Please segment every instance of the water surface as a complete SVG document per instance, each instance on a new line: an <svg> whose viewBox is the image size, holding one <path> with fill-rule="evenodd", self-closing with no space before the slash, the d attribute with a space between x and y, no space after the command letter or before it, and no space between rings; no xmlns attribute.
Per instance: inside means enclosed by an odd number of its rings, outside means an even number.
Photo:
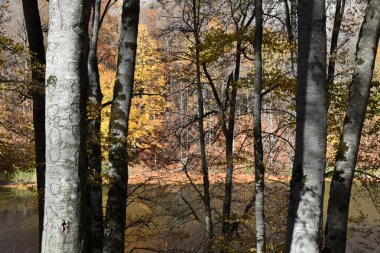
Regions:
<svg viewBox="0 0 380 253"><path fill-rule="evenodd" d="M194 218L184 200L196 201L197 196L191 186L187 185L177 186L168 186L148 185L143 187L132 186L131 188L134 193L130 198L128 205L128 211L126 237L126 252L152 252L156 249L163 249L163 252L202 252L202 240L203 236L202 227ZM36 192L32 190L11 188L0 188L0 253L38 253L38 218ZM374 203L375 199L358 184L353 189L350 211L349 240L347 247L347 252L380 252L380 215ZM284 236L282 229L286 223L286 216L280 206L286 204L287 193L286 189L269 184L267 191L267 217L272 227L278 226L278 230L272 228L269 234L273 244L282 243ZM245 205L252 194L252 184L236 184L234 198L236 210L243 210ZM222 193L222 186L213 184L213 205L220 209ZM327 198L329 191L329 183L326 183L325 208L326 213ZM201 205L198 206L201 214Z"/></svg>

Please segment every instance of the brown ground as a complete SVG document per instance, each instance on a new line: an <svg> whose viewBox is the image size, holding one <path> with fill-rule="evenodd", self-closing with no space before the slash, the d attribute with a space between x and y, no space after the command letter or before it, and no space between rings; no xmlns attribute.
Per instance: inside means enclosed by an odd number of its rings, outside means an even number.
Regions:
<svg viewBox="0 0 380 253"><path fill-rule="evenodd" d="M189 178L196 184L203 184L203 178L201 173L193 172L189 172L187 176L185 172L184 172L177 168L173 169L157 170L152 170L138 166L130 168L129 179L129 184L137 184L146 182L152 184L181 184L189 182ZM233 176L234 182L239 183L250 183L254 181L254 177L253 173L245 173L240 171L236 171ZM210 172L209 177L210 183L214 184L217 183L224 183L225 173L223 172ZM273 181L289 182L290 178L285 176L284 177L280 176L266 175L266 180Z"/></svg>

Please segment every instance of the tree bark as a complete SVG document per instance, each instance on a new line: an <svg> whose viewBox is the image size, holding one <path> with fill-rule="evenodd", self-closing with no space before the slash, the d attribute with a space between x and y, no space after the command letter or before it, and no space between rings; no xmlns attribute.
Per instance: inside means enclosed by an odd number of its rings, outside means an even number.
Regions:
<svg viewBox="0 0 380 253"><path fill-rule="evenodd" d="M262 66L262 48L263 26L263 21L262 14L263 16L262 1L260 0L255 0L255 11L256 27L254 45L255 68L254 75L253 113L254 117L253 127L254 129L254 153L255 175L255 203L256 225L256 237L257 253L266 253L265 225L264 204L264 176L265 170L263 158L263 149L261 125L261 116L262 98L261 94L262 90L262 75L263 71Z"/></svg>
<svg viewBox="0 0 380 253"><path fill-rule="evenodd" d="M43 69L46 63L46 59L43 34L37 0L22 0L23 10L28 38L29 49L32 54L31 58L32 78L33 116L34 135L35 147L35 156L37 180L38 199L39 221L39 246L41 251L42 234L43 228L44 202L45 174L45 142L45 85L44 87L45 79L45 73Z"/></svg>
<svg viewBox="0 0 380 253"><path fill-rule="evenodd" d="M204 194L203 199L205 210L205 219L206 239L207 245L206 252L211 252L212 241L213 237L213 228L211 212L210 189L209 177L206 154L205 134L203 125L204 113L203 97L202 93L201 76L199 58L199 50L197 50L197 61L196 59L197 64L196 68L197 82L198 107L199 116L198 119L198 124L199 138L201 154L201 165L202 169L203 181Z"/></svg>
<svg viewBox="0 0 380 253"><path fill-rule="evenodd" d="M222 234L224 238L224 242L228 244L228 238L231 234L230 224L231 226L230 218L232 197L233 183L234 156L233 149L234 134L235 120L236 102L237 90L237 83L240 77L241 51L241 42L242 41L238 40L236 49L235 70L228 79L227 84L232 86L231 94L229 102L229 106L230 110L228 121L228 126L225 111L225 107L222 102L218 94L218 92L212 78L208 72L206 64L202 63L203 70L211 88L218 107L219 116L221 121L221 125L226 145L225 155L227 164L226 169L225 184L223 205L222 222Z"/></svg>
<svg viewBox="0 0 380 253"><path fill-rule="evenodd" d="M298 39L297 33L298 31L298 25L297 18L298 14L297 12L298 2L301 0L289 0L290 2L290 16L292 31L294 42L296 43Z"/></svg>
<svg viewBox="0 0 380 253"><path fill-rule="evenodd" d="M105 225L104 245L103 252L124 252L124 242L126 218L126 207L128 180L128 147L127 143L128 131L128 123L133 93L134 76L135 68L138 30L140 4L138 0L124 0L122 10L121 33L118 57L118 61L117 74L115 83L113 101L111 109L110 124L109 160L110 170L109 174L110 178Z"/></svg>
<svg viewBox="0 0 380 253"><path fill-rule="evenodd" d="M89 167L88 183L89 189L91 213L91 233L92 251L95 253L102 252L103 244L103 221L102 198L101 155L101 118L102 96L100 87L98 63L97 53L98 37L100 26L100 22L101 0L93 0L92 27L92 34L90 42L88 60L88 76L89 80L88 99L87 103L88 109L88 131L89 135L87 140L87 151Z"/></svg>
<svg viewBox="0 0 380 253"><path fill-rule="evenodd" d="M288 42L291 43L294 41L294 37L293 32L291 18L291 12L289 7L288 2L287 0L284 0L285 18L285 22L287 30L288 38Z"/></svg>
<svg viewBox="0 0 380 253"><path fill-rule="evenodd" d="M225 186L224 193L223 210L222 233L226 240L231 235L230 226L231 207L232 201L233 180L234 160L234 155L233 144L234 140L235 118L236 107L237 91L237 83L240 77L241 51L241 40L238 40L236 48L235 65L235 69L234 74L230 77L232 89L229 104L228 127L223 127L226 129L224 133L226 141L226 148L225 153L227 166L226 167ZM223 111L220 113L224 113Z"/></svg>
<svg viewBox="0 0 380 253"><path fill-rule="evenodd" d="M345 0L337 0L336 5L336 10L334 19L334 23L331 40L330 51L330 55L328 67L327 84L332 84L334 80L335 76L335 69L336 57L338 49L338 39L340 31L340 27L342 22L345 6Z"/></svg>
<svg viewBox="0 0 380 253"><path fill-rule="evenodd" d="M61 252L87 252L86 230L87 220L87 201L85 177L86 169L85 125L86 109L85 104L87 83L88 85L86 64L87 60L88 27L88 18L90 10L90 1L82 0L49 0L49 29L46 71L46 173L44 225L42 244L42 253Z"/></svg>
<svg viewBox="0 0 380 253"><path fill-rule="evenodd" d="M196 78L198 102L198 115L199 113L198 122L199 140L201 155L201 163L203 179L203 184L204 194L203 199L205 211L205 218L206 240L206 245L205 252L211 252L212 248L213 230L212 218L211 211L209 172L208 173L207 159L205 139L205 133L203 124L204 114L204 104L202 87L201 80L200 50L199 47L201 43L200 41L198 32L199 28L199 13L200 5L199 1L193 0L192 7L193 14L194 32L196 51L195 59L196 65Z"/></svg>
<svg viewBox="0 0 380 253"><path fill-rule="evenodd" d="M297 28L295 27L291 27L296 25L295 22L292 22L293 18L294 20L295 13L291 12L294 10L289 8L288 1L286 0L284 0L285 21L286 27L287 28L288 40L289 44L292 45L295 43L294 33L293 31ZM291 59L291 64L292 72L295 72L295 64L296 54L295 50L291 47L290 49ZM292 9L293 8L295 7L292 5ZM291 0L291 4L292 4L294 4L292 2Z"/></svg>
<svg viewBox="0 0 380 253"><path fill-rule="evenodd" d="M325 2L316 0L300 0L298 6L298 24L299 28L298 39L298 65L296 108L297 115L296 124L296 147L291 184L288 214L288 220L286 244L286 252L307 252L311 253L320 251L322 213L324 186L324 175L326 163L327 114L326 56L326 30Z"/></svg>
<svg viewBox="0 0 380 253"><path fill-rule="evenodd" d="M336 165L333 174L328 205L328 209L324 252L332 252L336 253L345 252L346 244L348 216L351 190L361 136L367 106L370 93L371 82L379 40L380 32L380 0L370 0L368 4L363 22L361 28L357 44L356 59L356 65L352 80L343 129L336 157Z"/></svg>
<svg viewBox="0 0 380 253"><path fill-rule="evenodd" d="M224 247L227 247L233 231L233 225L231 221L231 211L233 188L234 155L234 133L235 127L236 105L237 100L238 84L240 77L240 71L242 48L242 38L238 37L236 42L235 63L234 71L230 74L227 80L226 87L222 82L221 92L225 94L225 101L222 101L215 84L211 76L208 71L206 63L202 62L203 71L210 85L213 95L218 107L219 116L221 121L221 126L223 134L225 138L225 146L226 168L225 182L222 217L222 232ZM254 16L249 17L247 10L240 9L242 12L240 17L234 20L236 32L241 32L248 28L253 20ZM229 109L228 118L226 115L227 107Z"/></svg>

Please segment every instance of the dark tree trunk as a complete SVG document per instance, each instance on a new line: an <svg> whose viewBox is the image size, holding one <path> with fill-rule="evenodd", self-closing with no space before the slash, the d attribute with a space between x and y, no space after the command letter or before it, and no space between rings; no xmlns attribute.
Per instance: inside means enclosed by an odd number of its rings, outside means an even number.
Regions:
<svg viewBox="0 0 380 253"><path fill-rule="evenodd" d="M127 143L128 131L128 123L130 112L133 93L134 77L136 57L137 41L139 17L139 11L140 9L139 0L124 0L122 10L121 33L118 57L118 61L117 74L115 83L113 101L111 109L110 123L109 160L110 169L109 173L110 179L107 206L105 224L104 246L103 252L124 252L125 242L124 242L126 219L126 207L128 180L128 147Z"/></svg>
<svg viewBox="0 0 380 253"><path fill-rule="evenodd" d="M196 59L197 64L196 68L197 82L198 107L199 118L198 119L198 128L200 141L201 159L201 163L203 178L203 182L204 194L203 199L205 210L205 219L206 239L207 243L206 252L211 252L212 241L213 237L213 229L211 213L210 193L209 180L209 175L208 171L206 149L205 138L205 134L203 125L204 113L203 97L202 93L201 76L199 58L199 49L196 53L197 61Z"/></svg>
<svg viewBox="0 0 380 253"><path fill-rule="evenodd" d="M257 252L260 253L265 253L266 251L265 224L264 205L264 176L265 170L263 158L263 149L261 125L261 118L262 98L261 94L262 90L262 48L263 26L263 21L262 14L263 16L262 1L260 0L255 0L255 9L256 27L254 45L255 68L254 75L253 113L254 119L253 125L254 131L254 153L255 175L255 202L256 224L256 230Z"/></svg>
<svg viewBox="0 0 380 253"><path fill-rule="evenodd" d="M43 32L42 30L38 6L37 0L22 0L26 28L28 37L29 50L33 53L31 57L32 77L33 117L35 148L35 156L37 180L38 198L39 222L39 245L41 249L43 225L44 203L45 173L45 112L45 73L44 68L46 63Z"/></svg>
<svg viewBox="0 0 380 253"><path fill-rule="evenodd" d="M202 169L203 181L204 194L203 199L205 211L205 219L206 241L206 252L211 252L213 235L213 228L211 212L209 175L207 163L207 159L205 139L205 133L203 124L204 114L204 106L203 93L201 81L200 48L199 50L200 42L198 31L199 29L199 14L200 4L198 0L193 0L192 6L194 27L194 33L196 48L196 53L195 57L196 65L196 82L197 86L198 106L198 115L199 113L198 122L199 140L201 155L201 165Z"/></svg>
<svg viewBox="0 0 380 253"><path fill-rule="evenodd" d="M298 2L301 0L289 0L290 2L290 16L292 31L294 42L297 43L298 37L297 35L298 31L298 26L297 17L298 13L297 10Z"/></svg>
<svg viewBox="0 0 380 253"><path fill-rule="evenodd" d="M338 48L338 39L340 31L340 27L341 25L345 7L345 0L337 0L336 5L336 10L335 14L334 23L331 40L330 51L330 57L328 67L327 84L332 84L334 80L335 74L335 67L336 59Z"/></svg>
<svg viewBox="0 0 380 253"><path fill-rule="evenodd" d="M228 246L230 237L234 229L231 222L231 211L233 187L234 155L234 133L235 127L236 105L237 100L238 84L240 77L240 71L242 48L242 39L237 37L235 57L235 67L233 72L228 76L226 88L222 88L222 92L228 94L225 101L222 101L219 95L215 84L207 69L207 65L202 62L203 71L208 81L218 107L219 116L221 121L221 126L223 134L225 138L225 148L226 168L224 196L223 202L222 223L222 233L224 246ZM238 19L239 21L235 20L235 24L236 32L241 32L249 27L254 18L253 15L249 17L247 9L244 10L240 9L241 15ZM229 108L228 117L226 112Z"/></svg>
<svg viewBox="0 0 380 253"><path fill-rule="evenodd" d="M100 87L97 51L97 45L100 26L100 16L101 0L93 0L92 27L92 33L90 41L88 61L88 76L89 80L88 97L87 105L88 109L88 132L87 151L89 167L89 171L88 182L90 199L91 215L91 235L92 249L94 253L102 252L103 244L103 222L102 199L101 155L101 111L102 95Z"/></svg>
<svg viewBox="0 0 380 253"><path fill-rule="evenodd" d="M291 14L290 9L287 0L284 0L285 18L285 22L287 30L288 38L288 40L291 44L294 41L293 28L292 29Z"/></svg>
<svg viewBox="0 0 380 253"><path fill-rule="evenodd" d="M42 243L42 253L61 252L88 252L89 248L86 236L86 227L88 223L88 214L86 186L86 171L87 167L86 154L86 144L85 140L86 132L85 120L86 116L86 91L88 84L86 63L88 58L88 20L91 7L89 0L49 0L49 28L46 73L46 176L45 194L44 225Z"/></svg>
<svg viewBox="0 0 380 253"><path fill-rule="evenodd" d="M284 0L285 22L287 30L288 37L288 41L291 46L295 43L294 32L294 31L296 28L297 27L292 27L296 25L295 22L291 22L295 15L296 14L291 12L293 11L289 8L288 1L286 0ZM295 61L297 57L296 54L295 50L292 46L290 49L291 58L291 62L292 72L295 72ZM294 6L291 7L294 8Z"/></svg>
<svg viewBox="0 0 380 253"><path fill-rule="evenodd" d="M343 129L338 148L336 159L336 166L333 173L333 177L331 185L326 227L325 246L324 252L332 252L336 253L345 252L346 246L348 216L351 190L361 136L361 133L367 108L373 72L380 34L380 0L370 0L367 7L363 23L362 24L357 44L356 61L355 71L352 80Z"/></svg>
<svg viewBox="0 0 380 253"><path fill-rule="evenodd" d="M316 253L320 251L322 213L324 185L324 177L326 162L327 115L326 57L326 27L325 2L316 0L300 0L298 4L298 67L296 109L297 113L296 128L296 146L289 202L286 244L286 252L303 252Z"/></svg>
<svg viewBox="0 0 380 253"><path fill-rule="evenodd" d="M234 141L235 117L236 110L237 86L240 76L241 50L241 41L238 39L236 48L235 69L234 73L230 79L230 85L232 86L229 105L228 127L226 127L224 133L226 141L226 149L225 153L227 166L226 165L225 188L223 206L222 234L227 239L230 235L230 223L231 209L232 199L233 181L234 159L234 149L233 145Z"/></svg>

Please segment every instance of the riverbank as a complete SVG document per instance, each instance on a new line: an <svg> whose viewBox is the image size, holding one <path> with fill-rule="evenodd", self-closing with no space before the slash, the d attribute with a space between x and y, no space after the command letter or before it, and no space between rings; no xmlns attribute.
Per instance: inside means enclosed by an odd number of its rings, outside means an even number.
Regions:
<svg viewBox="0 0 380 253"><path fill-rule="evenodd" d="M137 185L140 184L169 185L178 185L191 183L198 184L203 184L203 175L197 171L186 171L182 170L177 167L164 169L159 169L153 170L149 168L141 166L137 166L133 167L130 167L129 174L129 184ZM34 173L30 171L31 175L27 176L27 180L22 180L18 179L15 181L10 180L0 181L0 188L16 188L25 189L36 188L36 183ZM247 171L243 169L236 169L234 173L233 178L235 183L253 183L255 179L253 170ZM269 174L264 175L267 182L277 182L288 186L291 179L290 175ZM220 184L224 182L225 178L225 174L223 171L211 170L209 172L209 180L211 184ZM374 178L366 178L362 179L353 179L357 182L366 181L378 181ZM103 184L108 184L107 176L103 176ZM331 178L326 178L325 182L331 182Z"/></svg>
<svg viewBox="0 0 380 253"><path fill-rule="evenodd" d="M5 182L0 182L0 188L10 188L27 189L31 189L36 188L37 185L36 182L22 183Z"/></svg>

